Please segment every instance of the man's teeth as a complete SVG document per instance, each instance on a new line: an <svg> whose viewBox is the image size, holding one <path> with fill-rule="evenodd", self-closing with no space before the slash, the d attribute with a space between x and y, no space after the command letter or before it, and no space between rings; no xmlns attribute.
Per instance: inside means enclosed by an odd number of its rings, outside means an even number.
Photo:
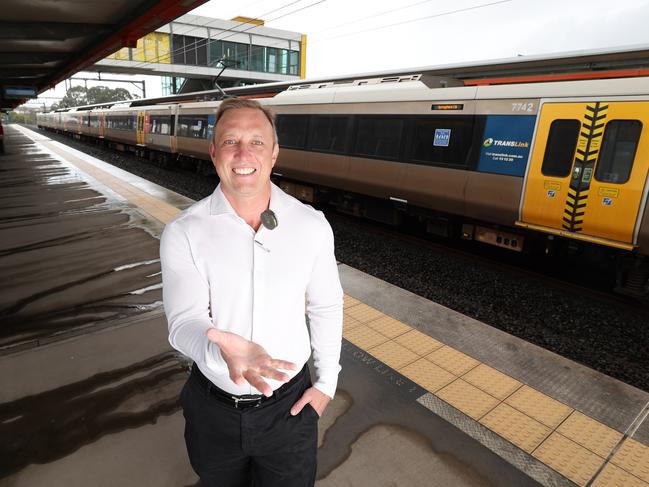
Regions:
<svg viewBox="0 0 649 487"><path fill-rule="evenodd" d="M239 175L247 175L251 174L257 170L253 168L233 168L234 172Z"/></svg>

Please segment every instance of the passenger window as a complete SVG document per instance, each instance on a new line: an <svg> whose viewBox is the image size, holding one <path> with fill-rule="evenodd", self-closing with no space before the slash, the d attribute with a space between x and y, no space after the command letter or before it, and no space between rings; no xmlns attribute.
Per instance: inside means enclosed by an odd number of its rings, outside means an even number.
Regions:
<svg viewBox="0 0 649 487"><path fill-rule="evenodd" d="M472 143L474 124L474 118L461 115L450 117L441 116L433 117L424 117L415 119L414 126L413 141L409 160L413 162L450 165L466 166Z"/></svg>
<svg viewBox="0 0 649 487"><path fill-rule="evenodd" d="M298 149L304 149L306 141L308 123L308 117L303 115L278 115L276 124L277 128L279 144L282 147Z"/></svg>
<svg viewBox="0 0 649 487"><path fill-rule="evenodd" d="M543 175L554 177L565 177L570 175L581 125L578 120L565 120L559 119L552 122L549 133L541 171Z"/></svg>
<svg viewBox="0 0 649 487"><path fill-rule="evenodd" d="M397 159L399 156L403 124L403 119L372 117L360 117L358 120L358 130L356 140L354 153L359 155L387 159Z"/></svg>
<svg viewBox="0 0 649 487"><path fill-rule="evenodd" d="M312 150L337 153L344 153L347 149L349 118L346 116L314 116L310 121L308 140L308 148Z"/></svg>
<svg viewBox="0 0 649 487"><path fill-rule="evenodd" d="M642 128L642 123L637 120L615 120L608 123L606 126L595 174L595 179L600 182L618 184L622 184L628 181L632 168Z"/></svg>

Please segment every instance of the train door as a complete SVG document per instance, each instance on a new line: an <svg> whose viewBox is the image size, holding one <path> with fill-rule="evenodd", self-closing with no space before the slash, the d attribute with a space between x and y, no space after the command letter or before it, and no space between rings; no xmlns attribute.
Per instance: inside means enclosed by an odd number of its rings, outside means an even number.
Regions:
<svg viewBox="0 0 649 487"><path fill-rule="evenodd" d="M145 121L146 112L137 112L137 145L144 145Z"/></svg>
<svg viewBox="0 0 649 487"><path fill-rule="evenodd" d="M535 141L524 186L518 225L569 237L601 243L631 250L636 242L639 223L647 197L647 176L649 165L649 131L642 127L649 127L649 102L610 102L601 101L589 103L546 103L542 105Z"/></svg>

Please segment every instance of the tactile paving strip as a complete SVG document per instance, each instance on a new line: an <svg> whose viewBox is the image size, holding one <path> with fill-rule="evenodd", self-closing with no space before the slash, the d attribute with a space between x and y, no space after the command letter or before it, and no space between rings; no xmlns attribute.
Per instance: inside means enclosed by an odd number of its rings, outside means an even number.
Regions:
<svg viewBox="0 0 649 487"><path fill-rule="evenodd" d="M585 486L594 475L603 463L604 459L593 453L585 448L555 432L550 435L532 454L536 458L557 471L580 486Z"/></svg>
<svg viewBox="0 0 649 487"><path fill-rule="evenodd" d="M352 306L345 310L345 314L346 313L353 318L365 324L370 321L386 316L379 311L371 307L364 304L365 303L361 303L356 305Z"/></svg>
<svg viewBox="0 0 649 487"><path fill-rule="evenodd" d="M510 405L522 412L553 429L557 427L573 410L564 404L528 386L523 386L504 401Z"/></svg>
<svg viewBox="0 0 649 487"><path fill-rule="evenodd" d="M387 337L364 325L361 325L350 330L345 334L345 338L359 347L363 349L368 350L389 340Z"/></svg>
<svg viewBox="0 0 649 487"><path fill-rule="evenodd" d="M394 369L398 370L418 359L418 355L404 347L393 341L388 341L369 350L369 353Z"/></svg>
<svg viewBox="0 0 649 487"><path fill-rule="evenodd" d="M367 326L390 338L395 338L408 332L411 328L403 323L389 316L382 316L382 317L368 322Z"/></svg>
<svg viewBox="0 0 649 487"><path fill-rule="evenodd" d="M421 356L424 356L443 346L444 344L423 333L422 333L417 330L412 329L408 332L395 338L396 342Z"/></svg>
<svg viewBox="0 0 649 487"><path fill-rule="evenodd" d="M511 407L504 403L500 403L499 405L483 417L479 422L528 453L531 453L551 433L551 429L535 420Z"/></svg>
<svg viewBox="0 0 649 487"><path fill-rule="evenodd" d="M609 463L604 468L600 474L592 484L592 487L649 487L649 484L630 474L624 470L614 465Z"/></svg>
<svg viewBox="0 0 649 487"><path fill-rule="evenodd" d="M499 400L493 397L461 379L458 379L453 382L436 393L437 396L472 418L478 420L498 404Z"/></svg>
<svg viewBox="0 0 649 487"><path fill-rule="evenodd" d="M558 432L602 457L606 458L622 438L623 434L600 423L578 411L574 411L557 429Z"/></svg>
<svg viewBox="0 0 649 487"><path fill-rule="evenodd" d="M484 364L481 364L476 367L465 374L462 378L466 381L501 400L505 399L515 391L522 386L522 383Z"/></svg>
<svg viewBox="0 0 649 487"><path fill-rule="evenodd" d="M636 476L646 482L649 482L649 447L631 438L627 438L613 457L611 462Z"/></svg>
<svg viewBox="0 0 649 487"><path fill-rule="evenodd" d="M454 375L424 358L422 358L398 371L433 394L434 393L457 378Z"/></svg>
<svg viewBox="0 0 649 487"><path fill-rule="evenodd" d="M426 358L452 373L458 376L462 375L477 366L480 362L451 347L445 345L426 356Z"/></svg>

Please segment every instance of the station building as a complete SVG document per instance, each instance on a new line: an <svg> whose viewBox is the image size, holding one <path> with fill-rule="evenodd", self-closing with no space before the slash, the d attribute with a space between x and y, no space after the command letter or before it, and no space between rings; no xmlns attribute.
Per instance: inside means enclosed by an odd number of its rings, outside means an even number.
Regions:
<svg viewBox="0 0 649 487"><path fill-rule="evenodd" d="M231 20L224 20L186 14L139 39L135 47L125 47L95 64L90 70L95 71L134 74L163 75L163 95L213 88L212 80L223 70L219 78L219 85L223 87L241 86L266 82L291 81L304 78L306 71L306 34L266 27L263 20L244 17L237 17Z"/></svg>

